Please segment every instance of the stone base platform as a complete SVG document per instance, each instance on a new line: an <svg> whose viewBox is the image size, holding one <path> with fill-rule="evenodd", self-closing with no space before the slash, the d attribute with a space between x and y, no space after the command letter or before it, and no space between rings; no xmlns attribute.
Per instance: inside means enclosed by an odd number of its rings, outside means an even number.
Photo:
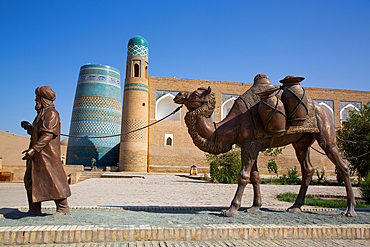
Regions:
<svg viewBox="0 0 370 247"><path fill-rule="evenodd" d="M222 217L219 213L223 208L197 207L146 207L85 207L78 209L71 209L71 216L60 216L54 215L55 209L50 208L42 210L47 214L43 216L26 216L26 209L21 211L14 209L0 218L0 245L41 244L65 244L148 241L234 241L257 240L332 240L370 240L370 224L365 223L370 219L370 214L368 210L358 211L359 217L353 218L341 217L339 209L308 209L299 213L290 213L274 208L263 208L260 212L246 213L242 207L237 217L229 218ZM332 224L333 217L337 224ZM277 218L272 215L279 215ZM265 224L260 223L265 220Z"/></svg>

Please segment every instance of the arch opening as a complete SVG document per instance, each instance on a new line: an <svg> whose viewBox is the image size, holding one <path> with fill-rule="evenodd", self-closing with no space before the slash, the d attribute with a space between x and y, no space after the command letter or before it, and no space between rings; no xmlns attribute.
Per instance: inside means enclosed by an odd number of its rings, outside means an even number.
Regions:
<svg viewBox="0 0 370 247"><path fill-rule="evenodd" d="M140 68L139 64L134 64L134 77L141 77L139 76Z"/></svg>
<svg viewBox="0 0 370 247"><path fill-rule="evenodd" d="M176 97L171 94L167 93L158 99L156 102L155 119L157 120L161 119L166 116L173 112L179 105L174 103L173 100ZM172 115L165 119L166 120L181 120L182 113L182 109L181 108L178 112Z"/></svg>
<svg viewBox="0 0 370 247"><path fill-rule="evenodd" d="M233 97L229 99L224 102L221 107L221 120L223 120L229 113L231 109L234 104L234 103L237 98Z"/></svg>

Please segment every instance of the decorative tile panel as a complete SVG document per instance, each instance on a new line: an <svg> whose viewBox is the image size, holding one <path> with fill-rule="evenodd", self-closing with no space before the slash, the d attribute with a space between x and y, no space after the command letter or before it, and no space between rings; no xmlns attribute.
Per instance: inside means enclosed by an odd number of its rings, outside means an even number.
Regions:
<svg viewBox="0 0 370 247"><path fill-rule="evenodd" d="M362 103L360 102L344 101L340 101L340 110L341 110L346 107L346 106L351 104L360 110L362 109Z"/></svg>
<svg viewBox="0 0 370 247"><path fill-rule="evenodd" d="M331 108L334 112L334 101L332 100L327 100L313 99L313 100L319 104L322 103L324 103L330 107L331 107Z"/></svg>
<svg viewBox="0 0 370 247"><path fill-rule="evenodd" d="M110 77L104 76L98 76L92 75L94 76L80 76L78 82L79 83L81 83L93 81L97 82L108 83L119 86L120 87L121 85L120 80L115 79Z"/></svg>
<svg viewBox="0 0 370 247"><path fill-rule="evenodd" d="M124 92L125 91L131 91L129 90L142 91L148 93L148 86L146 84L140 83L129 83L125 84Z"/></svg>
<svg viewBox="0 0 370 247"><path fill-rule="evenodd" d="M136 44L128 46L128 49L127 56L136 55L138 55L148 57L148 47L141 45Z"/></svg>
<svg viewBox="0 0 370 247"><path fill-rule="evenodd" d="M104 110L97 109L91 108L93 109L74 109L73 112L71 121L82 120L94 120L111 122L120 123L121 121L121 116L122 116L121 112L116 112Z"/></svg>
<svg viewBox="0 0 370 247"><path fill-rule="evenodd" d="M75 99L73 108L106 108L115 111L121 112L121 101L115 99L104 97L97 97L99 96L94 97L88 96L84 96L86 97L76 97Z"/></svg>

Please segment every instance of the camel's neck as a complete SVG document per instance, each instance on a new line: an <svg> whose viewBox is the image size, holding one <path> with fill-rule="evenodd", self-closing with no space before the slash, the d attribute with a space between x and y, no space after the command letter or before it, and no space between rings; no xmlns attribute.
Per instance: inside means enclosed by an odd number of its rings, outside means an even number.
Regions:
<svg viewBox="0 0 370 247"><path fill-rule="evenodd" d="M195 110L190 111L186 114L185 118L185 122L188 128L188 131L194 143L197 147L203 151L215 154L223 153L228 151L231 149L234 142L230 138L227 142L224 133L220 130L221 125L216 128L214 123L210 121L209 116L209 108L203 106ZM232 133L229 130L228 133Z"/></svg>

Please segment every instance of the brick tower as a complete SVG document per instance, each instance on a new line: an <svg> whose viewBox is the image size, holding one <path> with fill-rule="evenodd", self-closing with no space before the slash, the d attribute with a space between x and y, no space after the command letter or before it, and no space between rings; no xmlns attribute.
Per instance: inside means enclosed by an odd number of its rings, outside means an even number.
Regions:
<svg viewBox="0 0 370 247"><path fill-rule="evenodd" d="M121 133L125 133L145 126L148 124L148 112L149 104L148 99L149 95L148 78L148 43L142 36L135 36L129 40L128 45L126 72L123 103L122 118L122 129ZM148 135L148 130L144 129L130 134L121 136L119 162L119 170L122 171L147 172Z"/></svg>

